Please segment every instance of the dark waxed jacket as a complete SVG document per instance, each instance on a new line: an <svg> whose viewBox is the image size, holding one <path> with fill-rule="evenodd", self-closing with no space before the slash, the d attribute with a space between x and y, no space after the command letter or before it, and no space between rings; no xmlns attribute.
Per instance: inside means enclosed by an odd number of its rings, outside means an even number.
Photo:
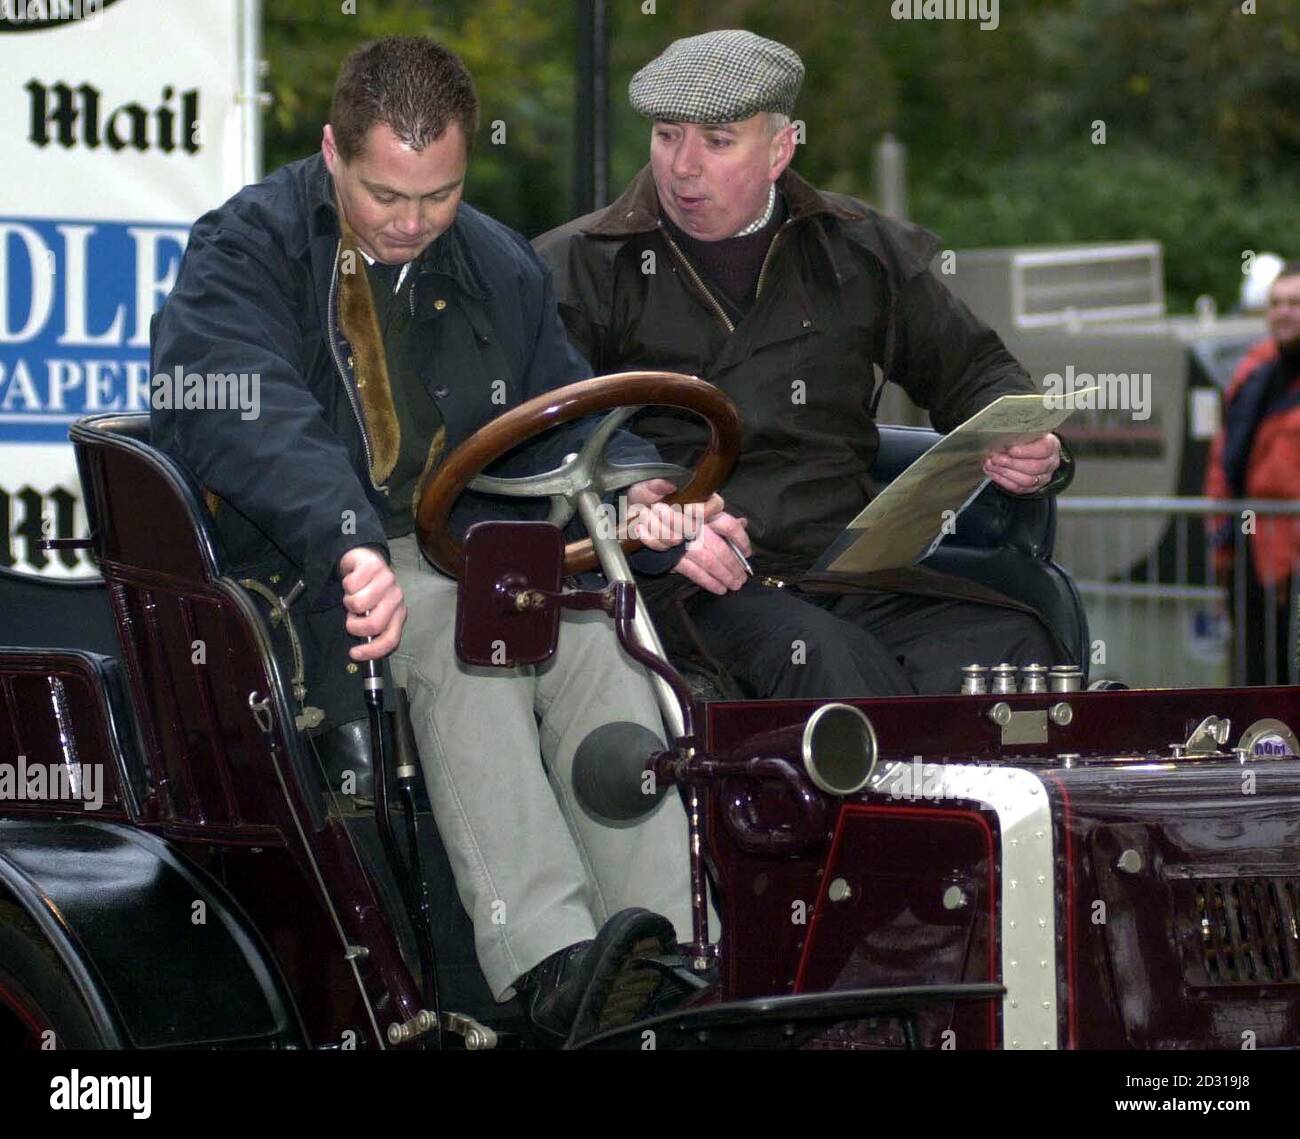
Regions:
<svg viewBox="0 0 1300 1139"><path fill-rule="evenodd" d="M331 179L320 155L289 164L195 222L177 281L153 326L152 372L255 373L259 378L260 415L243 421L238 410L152 410L153 443L180 461L220 501L215 514L231 575L269 581L282 596L299 577L307 584L302 602L293 608L308 648L307 703L323 709L332 724L364 716L361 679L348 665L347 649L357 642L346 633L336 563L349 548L369 544L387 553L367 434L363 429L350 347L339 330L336 269L340 235ZM454 225L422 254L413 288L413 357L446 425L445 454L495 416L546 390L591 376L590 368L569 343L556 313L549 275L521 236L463 203ZM546 435L494 466L493 474L520 475L552 468L579 443L591 424L574 424ZM466 494L452 516L457 531L484 517L539 516L527 508ZM654 461L653 449L625 434L611 445L611 456L622 461ZM642 568L661 568L653 557Z"/></svg>
<svg viewBox="0 0 1300 1139"><path fill-rule="evenodd" d="M1036 386L998 338L927 269L940 243L923 228L885 218L855 198L817 191L790 169L777 182L789 212L770 249L754 305L734 330L666 236L652 176L647 166L613 205L545 234L533 243L553 271L560 310L572 338L598 372L657 367L699 375L718 385L736 401L743 420L742 456L721 490L729 508L748 517L756 570L781 573L804 571L874 494L869 474L878 444L874 364L929 413L936 429L946 432L1003 394L1033 392ZM633 424L670 461L687 464L697 456L707 434L699 419L650 409ZM1056 491L1068 476L1048 484Z"/></svg>

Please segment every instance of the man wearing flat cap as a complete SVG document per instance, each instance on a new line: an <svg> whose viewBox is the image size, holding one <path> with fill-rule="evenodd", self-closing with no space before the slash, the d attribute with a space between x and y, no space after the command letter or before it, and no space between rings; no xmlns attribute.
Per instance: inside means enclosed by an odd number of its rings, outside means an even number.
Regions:
<svg viewBox="0 0 1300 1139"><path fill-rule="evenodd" d="M671 649L717 664L742 693L759 697L836 697L957 691L960 665L971 661L1049 664L1066 658L1043 624L1026 610L964 600L961 583L936 588L932 575L905 592L824 593L800 590L799 579L871 498L878 398L873 365L928 411L937 430L948 431L1001 395L1038 390L1001 341L927 270L940 241L916 226L886 218L857 199L814 189L790 168L796 143L790 119L805 69L794 50L746 31L723 30L678 40L632 78L629 99L652 124L650 162L612 205L537 238L535 246L554 274L560 310L571 338L599 373L657 367L702 376L730 394L742 412L743 434L740 460L721 489L730 511L716 516L689 545L672 573L640 584ZM1053 494L1068 482L1072 468L1054 435L989 455L985 472L1004 492L1019 495ZM648 409L633 424L669 460L687 464L706 441L700 421L668 409ZM751 578L736 551L752 561Z"/></svg>

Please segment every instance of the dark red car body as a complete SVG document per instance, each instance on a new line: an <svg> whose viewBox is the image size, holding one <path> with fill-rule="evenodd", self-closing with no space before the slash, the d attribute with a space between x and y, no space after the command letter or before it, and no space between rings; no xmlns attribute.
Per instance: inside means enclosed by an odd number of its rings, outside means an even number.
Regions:
<svg viewBox="0 0 1300 1139"><path fill-rule="evenodd" d="M719 991L659 1026L668 1045L799 1043L824 1048L1238 1048L1300 1045L1300 760L1274 744L1233 752L1247 726L1268 719L1300 724L1300 688L1087 692L856 700L879 739L879 765L867 790L844 798L738 775L717 779L706 791L705 848L722 920ZM143 418L103 417L73 427L102 583L0 581L0 603L10 606L0 651L0 760L51 773L45 796L0 798L0 917L19 915L28 939L42 938L62 989L76 995L92 1042L111 1047L419 1047L396 1032L423 1008L409 924L375 842L368 798L336 794L295 722L264 607L225 574L193 485L147 445ZM798 736L817 703L715 701L697 709L707 756L775 755L799 765ZM430 875L446 980L443 1005L518 1040L518 1009L492 1006L468 948L468 925L435 850ZM6 1042L37 1047L65 1031L56 1007L0 962L0 1018ZM1222 743L1200 751L1182 746L1209 715L1232 721ZM100 764L102 806L90 811L71 774ZM1021 743L988 713L1001 700L1035 741Z"/></svg>

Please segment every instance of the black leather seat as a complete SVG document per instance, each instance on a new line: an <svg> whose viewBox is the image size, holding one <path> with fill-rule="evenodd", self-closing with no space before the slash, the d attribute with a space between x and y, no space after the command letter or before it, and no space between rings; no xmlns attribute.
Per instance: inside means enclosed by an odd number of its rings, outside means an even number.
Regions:
<svg viewBox="0 0 1300 1139"><path fill-rule="evenodd" d="M1063 568L1052 560L1056 527L1056 499L1026 499L1005 493L991 484L958 517L955 531L921 565L978 583L1032 607L1086 673L1090 654L1086 614L1075 584ZM880 426L880 448L870 474L879 488L890 482L942 437L936 431L922 427Z"/></svg>
<svg viewBox="0 0 1300 1139"><path fill-rule="evenodd" d="M101 579L85 580L65 580L20 573L0 566L0 642L9 647L65 649L82 649L117 659L119 650L116 626L105 582Z"/></svg>
<svg viewBox="0 0 1300 1139"><path fill-rule="evenodd" d="M120 414L116 415L106 415L95 417L93 421L95 427L110 434L148 444L150 440L150 420L147 414Z"/></svg>

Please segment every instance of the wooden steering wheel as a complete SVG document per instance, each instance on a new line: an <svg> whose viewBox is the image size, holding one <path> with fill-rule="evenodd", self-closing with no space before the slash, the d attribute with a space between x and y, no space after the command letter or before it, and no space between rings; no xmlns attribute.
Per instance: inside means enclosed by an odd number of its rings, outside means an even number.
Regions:
<svg viewBox="0 0 1300 1139"><path fill-rule="evenodd" d="M449 576L460 578L463 564L462 546L450 533L449 518L454 503L465 489L515 497L550 497L550 522L561 527L574 515L578 493L591 489L601 496L652 478L669 478L680 488L664 500L668 505L706 501L727 476L739 452L741 434L739 413L731 399L717 387L698 378L670 372L644 371L597 377L547 392L514 408L484 426L449 455L424 490L415 515L419 545L429 561ZM612 435L632 414L648 405L674 407L694 412L710 425L709 447L693 472L668 463L620 465L609 463L603 454ZM508 451L548 429L608 409L615 409L601 421L578 454L568 456L554 471L520 478L496 478L480 473ZM578 573L594 568L598 560L590 537L566 545L564 574ZM640 540L624 539L620 544L626 554L641 548Z"/></svg>

